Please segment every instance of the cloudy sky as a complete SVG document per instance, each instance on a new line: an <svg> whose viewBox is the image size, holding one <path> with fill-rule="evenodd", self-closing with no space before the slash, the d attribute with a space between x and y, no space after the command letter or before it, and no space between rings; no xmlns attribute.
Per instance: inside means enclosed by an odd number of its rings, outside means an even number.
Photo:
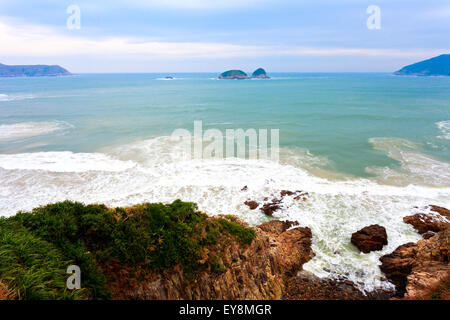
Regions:
<svg viewBox="0 0 450 320"><path fill-rule="evenodd" d="M93 72L217 72L232 68L251 70L261 66L271 71L326 72L389 72L411 63L443 53L450 53L450 0L442 0L221 0L0 0L0 64L59 64L76 73ZM366 11L370 5L377 5L381 10L381 30L370 30L365 23L370 16ZM81 28L73 30L67 29L67 8L71 5L77 5L81 12Z"/></svg>

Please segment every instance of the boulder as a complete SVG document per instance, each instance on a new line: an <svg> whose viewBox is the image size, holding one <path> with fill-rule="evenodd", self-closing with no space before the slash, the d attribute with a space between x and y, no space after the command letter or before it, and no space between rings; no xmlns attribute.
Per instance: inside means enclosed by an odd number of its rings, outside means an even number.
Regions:
<svg viewBox="0 0 450 320"><path fill-rule="evenodd" d="M430 205L429 208L430 206L431 211L433 211L440 214L442 216L447 217L445 218L450 218L450 210L446 209L446 208L434 205Z"/></svg>
<svg viewBox="0 0 450 320"><path fill-rule="evenodd" d="M364 253L368 253L372 251L377 251L382 249L382 247L388 243L387 238L387 234L385 228L381 226L377 225L371 225L360 230L352 234L351 241L358 249Z"/></svg>
<svg viewBox="0 0 450 320"><path fill-rule="evenodd" d="M259 205L259 203L255 201L246 201L244 204L246 205L252 210L256 209Z"/></svg>
<svg viewBox="0 0 450 320"><path fill-rule="evenodd" d="M290 228L294 226L298 226L299 224L298 222L290 221L283 221L275 220L273 221L267 222L262 224L258 226L258 228L266 232L268 232L273 234L278 235L284 232Z"/></svg>
<svg viewBox="0 0 450 320"><path fill-rule="evenodd" d="M340 281L335 279L325 278L320 278L306 271L300 271L296 276L289 279L282 299L291 300L384 300L388 299L392 296L392 292L381 290L376 290L369 292L361 292L354 283L348 280Z"/></svg>
<svg viewBox="0 0 450 320"><path fill-rule="evenodd" d="M261 208L261 212L262 210L266 215L271 216L277 211L281 209L282 209L283 201L285 197L289 196L293 197L294 200L299 200L306 201L308 196L310 195L306 192L299 190L294 191L286 190L281 190L280 193L280 197L276 196L271 199L270 202L268 197L264 198L265 202Z"/></svg>
<svg viewBox="0 0 450 320"><path fill-rule="evenodd" d="M390 254L385 255L380 258L381 263L380 269L386 276L396 287L396 296L414 299L422 298L431 292L438 286L443 283L448 284L450 273L449 261L450 257L450 229L447 229L426 240L421 240L416 243L408 243L400 246Z"/></svg>
<svg viewBox="0 0 450 320"><path fill-rule="evenodd" d="M434 236L436 233L432 231L428 231L422 235L424 239L428 239Z"/></svg>
<svg viewBox="0 0 450 320"><path fill-rule="evenodd" d="M263 211L266 215L270 216L273 216L274 212L280 209L281 209L281 199L276 199L276 198L269 202L266 203L262 206L261 211Z"/></svg>
<svg viewBox="0 0 450 320"><path fill-rule="evenodd" d="M424 213L420 212L413 215L404 217L403 220L406 223L410 224L421 234L425 234L429 232L439 232L444 230L450 227L450 210L437 206L431 205L427 208L423 208L424 211L429 209L429 213Z"/></svg>

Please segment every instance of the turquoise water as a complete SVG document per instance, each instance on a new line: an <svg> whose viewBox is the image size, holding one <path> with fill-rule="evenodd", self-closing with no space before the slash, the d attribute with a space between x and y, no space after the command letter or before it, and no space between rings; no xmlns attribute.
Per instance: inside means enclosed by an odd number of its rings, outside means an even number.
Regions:
<svg viewBox="0 0 450 320"><path fill-rule="evenodd" d="M282 189L308 191L311 197L305 202L286 197L282 208L273 218L296 220L312 229L315 258L304 266L305 270L324 277L342 277L365 283L360 288L367 290L392 287L383 277L377 265L380 256L393 251L397 246L422 238L411 226L403 223L403 217L431 204L450 207L450 77L399 77L388 74L272 74L271 80L216 80L217 74L171 74L175 80L164 80L165 74L95 74L48 78L0 78L0 215L7 216L45 204L67 199L89 203L101 202L111 206L122 206L145 202L169 202L178 198L198 203L200 209L212 214L235 214L254 225L268 220L259 210L251 210L243 204L248 198L262 203L265 197L277 196ZM174 129L183 128L192 132L194 121L202 120L204 129L280 129L280 161L233 159L185 159L180 155L183 145L168 139ZM376 223L386 227L389 243L383 250L362 255L349 242L351 234L362 227ZM240 191L245 184L248 191Z"/></svg>
<svg viewBox="0 0 450 320"><path fill-rule="evenodd" d="M28 152L43 151L57 151L92 152L106 145L130 142L136 139L168 135L177 127L192 130L194 120L202 120L204 128L276 128L280 130L280 147L308 149L313 155L328 158L329 166L338 171L357 176L367 176L366 167L395 166L399 163L387 156L385 152L374 149L369 139L375 137L391 137L402 138L419 143L421 152L443 161L450 161L449 140L440 138L442 134L436 123L450 120L450 78L398 77L387 74L273 74L273 80L263 81L214 81L215 74L175 74L176 81L161 81L165 74L132 74L128 75L83 75L61 78L0 79L0 94L7 94L11 101L0 101L0 124L27 122L64 121L74 126L67 135L41 136L18 141L0 141L0 153L10 153L19 150ZM34 146L33 142L39 142L46 145Z"/></svg>

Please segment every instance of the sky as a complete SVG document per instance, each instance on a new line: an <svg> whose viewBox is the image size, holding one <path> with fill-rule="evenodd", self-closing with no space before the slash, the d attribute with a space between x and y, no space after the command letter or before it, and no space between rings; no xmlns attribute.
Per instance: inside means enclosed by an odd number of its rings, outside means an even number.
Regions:
<svg viewBox="0 0 450 320"><path fill-rule="evenodd" d="M444 0L271 0L82 0L0 0L0 64L58 64L75 73L164 72L221 72L228 69L241 69L248 72L263 66L268 72L392 72L406 65L444 53L450 53L450 0ZM380 9L380 29L367 28L367 20L373 15L366 10L373 4ZM80 9L80 29L67 28L67 20L73 24L72 13L66 11L73 4Z"/></svg>

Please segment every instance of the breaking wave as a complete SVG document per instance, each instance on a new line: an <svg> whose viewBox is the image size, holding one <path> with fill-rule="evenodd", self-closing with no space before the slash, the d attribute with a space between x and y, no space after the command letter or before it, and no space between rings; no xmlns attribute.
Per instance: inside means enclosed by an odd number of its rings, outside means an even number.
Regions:
<svg viewBox="0 0 450 320"><path fill-rule="evenodd" d="M417 158L421 165L414 163L411 159L414 155L405 155L404 147L420 157L414 145L406 141L388 140L377 138L371 140L375 148L386 150L391 156L402 160L406 168L400 169L400 176L414 175L412 182L405 185L388 184L383 182L390 179L328 179L323 172L320 176L309 169L314 165L326 163L326 159L315 157L307 152L288 151L282 152L281 162L266 160L247 160L234 158L217 160L186 159L181 152L185 147L182 142L174 142L168 137L160 137L128 144L106 148L96 153L48 152L0 155L0 212L8 217L20 210L29 210L37 206L68 199L88 203L104 203L110 206L124 206L144 202L170 202L176 199L197 202L200 209L212 215L221 214L236 214L254 226L270 219L258 210L251 210L243 203L249 199L261 202L264 198L279 194L281 189L309 191L310 197L307 201L297 201L288 196L284 201L284 209L274 214L274 218L296 220L303 226L311 227L313 235L313 249L316 256L303 267L321 277L344 277L358 284L361 289L392 288L391 284L384 279L378 267L379 256L393 251L396 247L407 242L420 240L421 236L409 225L403 223L402 218L410 213L414 206L422 207L431 204L450 206L450 195L448 166L435 160L431 161L425 156ZM380 251L362 254L350 243L351 234L357 230L371 224L385 225L390 243ZM440 187L419 183L431 177L418 170L431 164L443 172L447 167L447 175L441 176Z"/></svg>
<svg viewBox="0 0 450 320"><path fill-rule="evenodd" d="M442 133L443 134L438 137L440 138L448 140L450 140L450 120L446 120L448 121L443 121L436 123L437 126Z"/></svg>
<svg viewBox="0 0 450 320"><path fill-rule="evenodd" d="M32 137L51 133L68 129L74 127L67 122L59 121L52 121L50 122L26 122L10 124L0 124L0 142L6 141L10 141Z"/></svg>

